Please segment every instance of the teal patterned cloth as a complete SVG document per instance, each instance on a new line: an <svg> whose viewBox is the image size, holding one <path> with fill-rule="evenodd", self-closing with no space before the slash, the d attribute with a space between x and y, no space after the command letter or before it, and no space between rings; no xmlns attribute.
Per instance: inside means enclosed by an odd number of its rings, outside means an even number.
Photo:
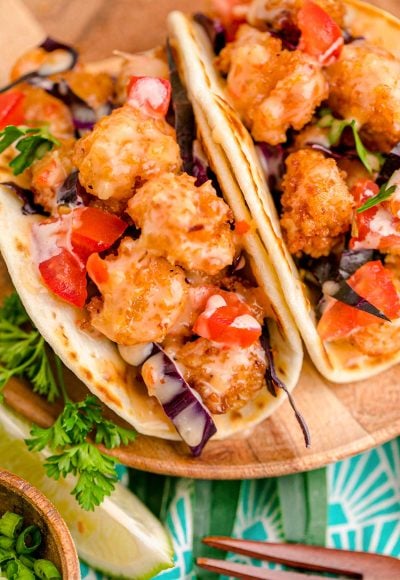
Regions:
<svg viewBox="0 0 400 580"><path fill-rule="evenodd" d="M400 557L400 438L373 450L327 467L328 492L328 522L326 540L327 546L345 549L367 551ZM193 551L195 530L197 526L195 504L196 481L186 479L165 478L151 475L153 490L157 490L157 483L164 498L159 498L161 507L159 512L172 536L175 552L175 567L158 575L156 580L186 580L199 578L194 567ZM236 483L239 494L232 535L242 538L275 541L284 541L283 524L276 479L246 480ZM104 578L82 564L82 577L88 580ZM142 475L135 472L129 474L131 480L130 487L135 492L135 475L139 488ZM229 555L227 559L250 564L248 557ZM128 474L123 472L123 481L128 482ZM269 566L264 562L251 562L258 565ZM151 496L155 499L154 491Z"/></svg>

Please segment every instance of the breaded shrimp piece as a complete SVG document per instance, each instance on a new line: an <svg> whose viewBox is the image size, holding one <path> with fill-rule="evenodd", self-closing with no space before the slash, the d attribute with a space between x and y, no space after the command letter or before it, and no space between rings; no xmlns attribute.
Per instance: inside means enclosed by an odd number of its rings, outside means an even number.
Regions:
<svg viewBox="0 0 400 580"><path fill-rule="evenodd" d="M127 213L131 216L137 226L141 228L141 240L144 245L165 257L173 264L177 263L188 270L197 270L213 275L232 263L235 251L233 236L229 222L233 217L230 209L224 201L218 197L210 181L199 187L194 186L197 179L186 174L176 175L169 173L150 180L142 186L128 203Z"/></svg>
<svg viewBox="0 0 400 580"><path fill-rule="evenodd" d="M130 198L136 186L153 177L166 172L178 172L182 164L178 145L175 138L175 132L163 118L155 118L142 115L140 111L126 104L96 124L92 132L77 141L75 148L74 161L80 172L79 178L82 185L89 193L103 200L111 198L124 199Z"/></svg>
<svg viewBox="0 0 400 580"><path fill-rule="evenodd" d="M389 152L392 147L400 141L400 61L386 50L363 41L359 41L344 46L338 61L327 68L326 72L330 87L329 104L335 114L348 119L355 119L361 129L361 135L365 143L370 149L385 152Z"/></svg>
<svg viewBox="0 0 400 580"><path fill-rule="evenodd" d="M185 372L185 377L193 388L198 391L203 401L212 413L219 414L243 407L248 401L254 398L255 394L265 386L264 378L267 365L265 353L258 340L248 348L238 347L226 347L202 338L200 338L192 342L188 342L178 350L174 349L173 354L178 363L182 365Z"/></svg>
<svg viewBox="0 0 400 580"><path fill-rule="evenodd" d="M333 159L327 158L320 152L310 149L304 149L290 155L286 160L287 172L282 182L283 194L281 199L283 211L281 222L285 239L292 254L299 254L303 252L313 257L328 255L333 247L340 241L343 234L349 229L352 219L353 199L349 192L344 180L344 176Z"/></svg>
<svg viewBox="0 0 400 580"><path fill-rule="evenodd" d="M359 160L355 159L351 159L344 157L337 161L337 164L340 170L346 175L345 180L350 192L350 190L358 181L370 179L371 176L363 164Z"/></svg>
<svg viewBox="0 0 400 580"><path fill-rule="evenodd" d="M162 342L170 328L178 317L185 303L187 288L183 271L178 267L174 267L164 258L157 256L130 238L123 238L117 256L110 256L104 260L100 259L101 274L96 276L96 271L92 271L89 260L88 269L101 293L101 298L93 298L88 306L92 326L113 341L127 346L154 341Z"/></svg>
<svg viewBox="0 0 400 580"><path fill-rule="evenodd" d="M24 109L24 115L26 120L26 124L32 127L37 127L48 126L49 131L57 138L62 139L68 139L74 137L74 127L71 114L67 106L60 100L47 93L47 92L40 88L24 85L20 88L25 95L25 99L23 103Z"/></svg>
<svg viewBox="0 0 400 580"><path fill-rule="evenodd" d="M114 90L114 83L110 75L102 72L94 73L86 71L83 65L73 70L65 72L59 75L63 80L65 80L75 94L83 100L91 107L96 110L108 102L112 101Z"/></svg>
<svg viewBox="0 0 400 580"><path fill-rule="evenodd" d="M258 25L266 22L274 27L279 28L279 22L286 18L290 18L293 22L297 22L297 14L305 0L253 0L249 8L247 16L247 21L253 25ZM345 8L342 0L312 0L327 12L336 23L342 28L344 24Z"/></svg>
<svg viewBox="0 0 400 580"><path fill-rule="evenodd" d="M356 346L365 354L372 356L382 356L392 354L400 350L400 318L392 322L383 322L369 325L356 331L349 337L350 343Z"/></svg>
<svg viewBox="0 0 400 580"><path fill-rule="evenodd" d="M226 47L217 60L217 65L223 72L227 72L227 90L233 105L240 113L255 139L275 145L286 141L286 131L291 127L299 131L310 121L316 108L328 95L328 86L320 66L313 58L302 52L282 50L281 40L273 37L267 32L261 32L247 25L239 27L237 39Z"/></svg>
<svg viewBox="0 0 400 580"><path fill-rule="evenodd" d="M71 139L64 142L61 146L54 149L45 154L43 158L33 163L32 168L32 177L31 186L34 194L35 202L42 205L48 212L53 213L57 208L57 192L73 169L72 157L75 140Z"/></svg>

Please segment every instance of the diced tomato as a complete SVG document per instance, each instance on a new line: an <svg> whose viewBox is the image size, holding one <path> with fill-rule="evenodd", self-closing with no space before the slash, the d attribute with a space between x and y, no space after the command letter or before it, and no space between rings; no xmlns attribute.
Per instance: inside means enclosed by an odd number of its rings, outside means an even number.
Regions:
<svg viewBox="0 0 400 580"><path fill-rule="evenodd" d="M25 123L24 106L25 95L20 91L11 91L1 94L0 95L0 130L9 125L21 125Z"/></svg>
<svg viewBox="0 0 400 580"><path fill-rule="evenodd" d="M298 48L302 51L316 58L321 64L326 66L331 64L337 60L341 53L344 43L343 37L340 28L327 12L326 12L317 4L309 0L305 1L298 14L298 26L301 32L300 42Z"/></svg>
<svg viewBox="0 0 400 580"><path fill-rule="evenodd" d="M108 278L108 271L106 261L100 258L99 254L95 253L88 258L87 264L87 271L90 277L98 286L107 282Z"/></svg>
<svg viewBox="0 0 400 580"><path fill-rule="evenodd" d="M240 346L244 348L249 346L257 340L261 334L261 326L252 315L250 309L235 293L229 292L221 292L212 295L208 300L205 311L199 316L194 325L193 331L200 336L219 343L230 346Z"/></svg>
<svg viewBox="0 0 400 580"><path fill-rule="evenodd" d="M239 235L243 235L247 233L250 229L250 225L244 220L240 220L235 222L235 233L237 233Z"/></svg>
<svg viewBox="0 0 400 580"><path fill-rule="evenodd" d="M91 255L109 248L125 231L127 224L117 216L96 208L86 207L77 209L58 218L51 218L33 226L32 234L40 272L45 283L54 293L67 302L79 307L83 306L87 297L86 286L86 263ZM91 267L96 261L95 257Z"/></svg>
<svg viewBox="0 0 400 580"><path fill-rule="evenodd" d="M386 211L385 204L379 204L359 213L355 211L353 220L352 231L352 237L349 244L350 249L378 249L384 251L395 247L400 249L400 220L394 217L391 213ZM379 191L379 186L371 180L365 179L361 179L352 187L351 192L356 203L356 208L360 207L369 199L377 195ZM388 231L392 230L395 233L383 234L384 230L381 225L378 232L371 229L371 223L377 215L380 210L380 217L385 219ZM395 230L399 231L398 235Z"/></svg>
<svg viewBox="0 0 400 580"><path fill-rule="evenodd" d="M74 215L72 231L72 244L75 252L85 261L92 253L104 251L110 247L124 232L128 224L115 215L94 207L86 207L74 210Z"/></svg>
<svg viewBox="0 0 400 580"><path fill-rule="evenodd" d="M168 111L171 95L171 85L169 81L165 79L156 77L136 76L132 76L128 86L128 104L145 112L151 116L165 116Z"/></svg>
<svg viewBox="0 0 400 580"><path fill-rule="evenodd" d="M73 305L81 308L84 306L87 296L87 292L86 269L79 259L71 252L63 248L57 255L55 255L39 264L39 270L44 281L50 290L65 301Z"/></svg>
<svg viewBox="0 0 400 580"><path fill-rule="evenodd" d="M392 273L378 261L373 261L365 264L354 273L348 280L348 284L360 295L386 315L390 320L400 317L400 300L392 280ZM333 300L322 316L318 325L318 331L322 339L330 341L346 337L356 329L384 321L372 315L338 301Z"/></svg>

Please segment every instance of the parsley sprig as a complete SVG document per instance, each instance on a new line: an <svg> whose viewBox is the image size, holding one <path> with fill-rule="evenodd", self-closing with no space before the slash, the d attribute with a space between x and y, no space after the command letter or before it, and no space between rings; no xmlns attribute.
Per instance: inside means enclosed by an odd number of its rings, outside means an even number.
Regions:
<svg viewBox="0 0 400 580"><path fill-rule="evenodd" d="M78 477L77 482L72 492L83 509L92 510L103 501L104 497L111 493L117 480L115 459L102 453L99 449L87 440L89 436L94 435L96 443L103 443L106 448L114 448L134 440L136 435L134 431L125 429L104 418L101 405L94 396L87 396L84 401L74 403L68 400L65 405L63 411L52 426L46 429L34 425L31 430L31 438L26 440L28 447L31 451L41 451L46 447L58 453L49 457L45 463L47 475L57 480L61 477L65 477L70 473Z"/></svg>
<svg viewBox="0 0 400 580"><path fill-rule="evenodd" d="M31 380L35 390L52 401L61 393L65 402L63 410L51 427L45 428L33 425L26 443L30 451L40 451L46 448L53 452L46 460L44 465L48 476L57 480L70 474L76 476L77 482L72 492L81 507L86 510L92 510L102 502L113 490L117 481L116 460L100 451L91 441L110 449L127 444L135 439L137 432L122 428L103 416L103 409L96 397L89 395L84 401L73 402L69 399L64 385L61 361L53 354L57 377L55 379L44 340L36 329L32 328L29 318L15 292L6 299L0 313L0 387L4 385L11 376L24 376Z"/></svg>
<svg viewBox="0 0 400 580"><path fill-rule="evenodd" d="M357 209L357 213L361 213L369 209L390 198L396 190L396 185L391 185L393 186L388 187L388 183L382 185L378 193L374 196L370 198L361 206Z"/></svg>
<svg viewBox="0 0 400 580"><path fill-rule="evenodd" d="M11 377L18 376L30 379L34 391L44 396L52 403L60 394L52 369L49 356L45 346L45 341L38 331L29 324L29 318L23 307L19 297L14 293L5 299L4 303L0 310L0 394L5 385Z"/></svg>
<svg viewBox="0 0 400 580"><path fill-rule="evenodd" d="M331 146L336 146L340 143L344 130L348 127L352 129L356 151L360 159L367 171L371 174L375 171L379 171L380 167L383 162L382 155L369 151L364 145L359 134L356 121L353 119L336 119L333 115L331 110L327 108L320 111L320 119L317 125L322 128L329 128L328 140Z"/></svg>
<svg viewBox="0 0 400 580"><path fill-rule="evenodd" d="M50 133L47 127L31 128L20 127L9 125L0 132L0 153L15 143L16 148L20 153L8 164L13 170L13 175L19 175L36 160L40 159L55 146L59 146L60 142Z"/></svg>

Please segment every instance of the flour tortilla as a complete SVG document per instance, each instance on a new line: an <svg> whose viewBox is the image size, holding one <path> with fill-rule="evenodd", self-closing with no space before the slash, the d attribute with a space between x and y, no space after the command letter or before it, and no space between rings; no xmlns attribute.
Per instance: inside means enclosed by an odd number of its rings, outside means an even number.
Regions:
<svg viewBox="0 0 400 580"><path fill-rule="evenodd" d="M65 303L47 289L41 280L37 266L32 259L31 236L31 225L42 220L41 216L24 216L21 211L21 202L11 188L0 185L0 249L15 287L32 321L55 352L93 394L142 434L173 440L181 439L155 398L149 396L146 389L135 368L123 361L114 343L99 334L89 330L82 311ZM277 373L290 391L294 388L300 375L303 357L301 340L291 315L283 299L278 280L269 257L258 235L252 231L244 235L244 244L254 276L259 286L265 290L276 318L270 321L269 328ZM197 116L199 137L210 160L210 164L217 175L225 197L237 220L252 221L234 174L222 148L213 142L207 121L201 109L195 105ZM213 415L217 428L216 439L223 438L239 431L247 430L267 417L282 403L286 396L280 389L276 399L265 389L242 409L222 415Z"/></svg>
<svg viewBox="0 0 400 580"><path fill-rule="evenodd" d="M209 40L202 27L180 12L174 12L169 15L168 28L179 54L180 61L195 109L201 112L208 125L208 130L215 144L221 149L235 176L245 202L257 227L257 232L279 279L282 291L315 366L329 380L340 383L346 383L371 377L400 362L400 352L393 355L369 357L347 343L343 344L323 342L317 331L314 310L308 299L305 287L300 278L299 273L283 241L278 215L251 137L238 115L228 103L223 80L213 65L215 56ZM361 35L393 52L399 56L400 21L386 12L358 0L347 0L347 25L354 35Z"/></svg>

